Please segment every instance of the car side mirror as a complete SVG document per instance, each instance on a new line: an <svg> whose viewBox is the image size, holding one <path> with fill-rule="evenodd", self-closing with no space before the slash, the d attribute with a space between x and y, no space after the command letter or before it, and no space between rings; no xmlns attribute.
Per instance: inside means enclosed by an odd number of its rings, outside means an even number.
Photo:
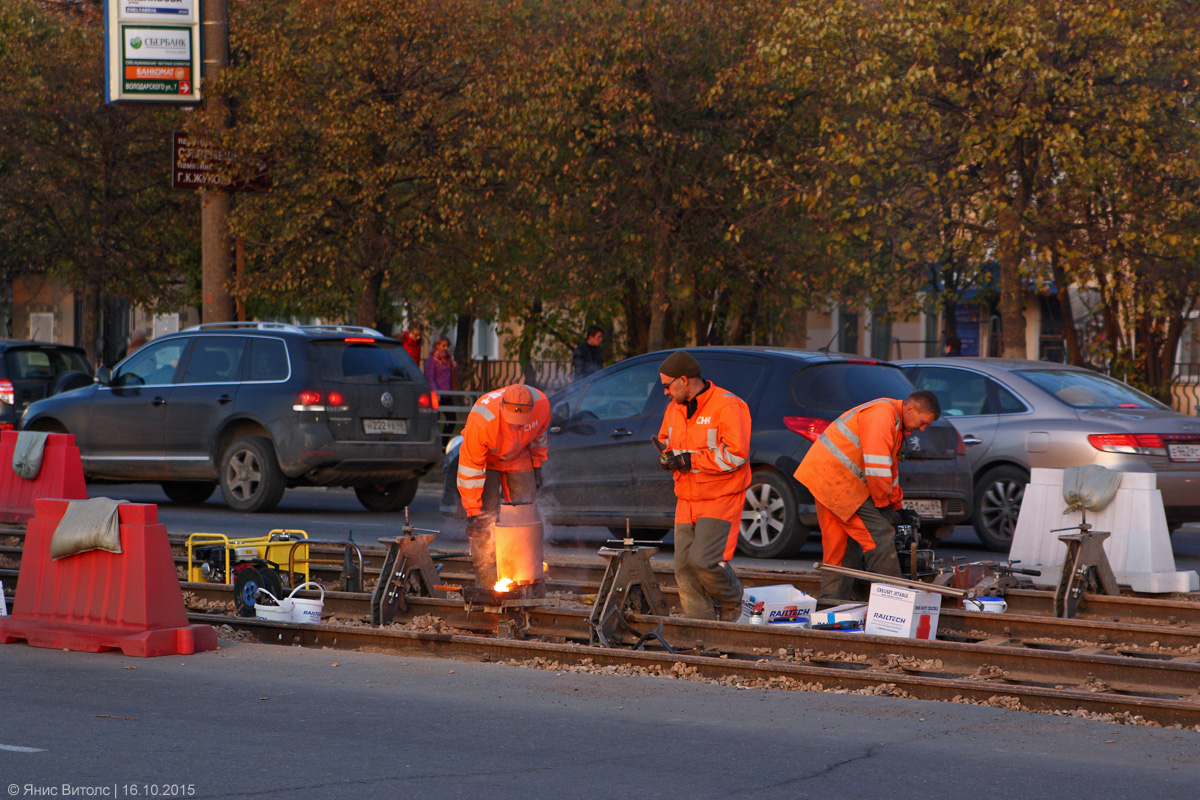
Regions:
<svg viewBox="0 0 1200 800"><path fill-rule="evenodd" d="M551 425L560 427L568 421L570 412L570 408L567 403L563 403L553 409L551 416Z"/></svg>
<svg viewBox="0 0 1200 800"><path fill-rule="evenodd" d="M100 384L106 386L111 385L112 377L112 371L110 367L106 365L101 365L96 370L95 377L95 381Z"/></svg>

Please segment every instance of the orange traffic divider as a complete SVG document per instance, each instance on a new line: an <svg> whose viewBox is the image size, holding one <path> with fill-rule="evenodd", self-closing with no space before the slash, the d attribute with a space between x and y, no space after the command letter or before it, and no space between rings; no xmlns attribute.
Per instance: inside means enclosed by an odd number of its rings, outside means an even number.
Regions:
<svg viewBox="0 0 1200 800"><path fill-rule="evenodd" d="M156 504L123 504L118 507L121 554L96 549L54 560L50 559L52 535L68 507L68 500L40 499L36 501L36 516L29 522L14 600L8 617L0 618L0 644L23 640L34 646L94 652L120 648L125 655L141 657L188 654L217 648L217 635L210 625L188 625L185 605L165 527L158 522Z"/></svg>
<svg viewBox="0 0 1200 800"><path fill-rule="evenodd" d="M13 469L13 459L19 433L15 431L3 431L0 435L0 522L25 522L35 515L34 502L40 498L86 499L87 495L79 450L76 446L74 434L49 434L45 443L41 468L35 479L31 480L19 476Z"/></svg>

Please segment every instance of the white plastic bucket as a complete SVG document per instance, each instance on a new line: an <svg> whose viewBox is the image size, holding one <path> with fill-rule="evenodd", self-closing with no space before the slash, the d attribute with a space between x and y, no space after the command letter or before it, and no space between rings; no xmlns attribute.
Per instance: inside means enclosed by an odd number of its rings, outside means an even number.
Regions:
<svg viewBox="0 0 1200 800"><path fill-rule="evenodd" d="M295 623L308 624L320 623L323 610L324 587L316 582L308 582L297 586L286 599L293 604L290 620ZM320 599L316 600L295 597L295 593L308 586L317 587L320 591Z"/></svg>
<svg viewBox="0 0 1200 800"><path fill-rule="evenodd" d="M266 589L259 587L258 595L264 594L278 605L270 606L255 602L255 618L271 621L284 622L293 622L294 601L289 598L278 599Z"/></svg>
<svg viewBox="0 0 1200 800"><path fill-rule="evenodd" d="M1004 613L1007 609L1007 603L1002 597L981 596L973 598L964 598L963 603L965 610L978 612L993 613Z"/></svg>

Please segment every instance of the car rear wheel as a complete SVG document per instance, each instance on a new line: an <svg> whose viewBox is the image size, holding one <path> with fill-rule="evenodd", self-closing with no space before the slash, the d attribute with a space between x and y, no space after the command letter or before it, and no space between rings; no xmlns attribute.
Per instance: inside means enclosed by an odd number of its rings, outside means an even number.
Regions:
<svg viewBox="0 0 1200 800"><path fill-rule="evenodd" d="M1007 552L1011 547L1025 488L1029 481L1029 474L1020 468L1012 466L1002 466L987 471L976 485L972 523L979 538L987 548L997 552Z"/></svg>
<svg viewBox="0 0 1200 800"><path fill-rule="evenodd" d="M809 532L799 521L797 506L794 492L783 474L771 469L758 469L753 472L751 485L746 491L737 550L748 556L758 558L788 557L797 554L807 540Z"/></svg>
<svg viewBox="0 0 1200 800"><path fill-rule="evenodd" d="M205 502L213 494L217 487L217 482L187 481L174 481L170 482L164 482L160 484L163 491L172 502L182 504L197 504Z"/></svg>
<svg viewBox="0 0 1200 800"><path fill-rule="evenodd" d="M415 477L408 480L387 484L382 484L355 488L355 494L362 505L368 510L375 512L392 512L401 510L411 504L416 495L420 479Z"/></svg>
<svg viewBox="0 0 1200 800"><path fill-rule="evenodd" d="M270 511L278 505L286 488L286 481L278 465L273 446L268 439L261 437L245 437L234 442L226 449L221 461L220 484L226 503L235 510L246 512L261 512Z"/></svg>

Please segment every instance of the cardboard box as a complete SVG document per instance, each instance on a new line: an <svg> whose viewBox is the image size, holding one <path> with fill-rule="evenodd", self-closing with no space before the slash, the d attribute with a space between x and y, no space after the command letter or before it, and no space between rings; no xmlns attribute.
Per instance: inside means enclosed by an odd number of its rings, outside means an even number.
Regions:
<svg viewBox="0 0 1200 800"><path fill-rule="evenodd" d="M865 625L868 607L866 603L850 603L819 611L815 611L811 617L811 624L824 624L842 622L855 621Z"/></svg>
<svg viewBox="0 0 1200 800"><path fill-rule="evenodd" d="M882 583L873 583L871 589L865 627L865 633L870 634L906 638L935 639L939 620L942 598L941 594L893 586Z"/></svg>
<svg viewBox="0 0 1200 800"><path fill-rule="evenodd" d="M762 605L763 624L783 627L809 627L811 616L816 607L816 599L790 585L776 585L744 589L740 623L749 623L751 614L757 605Z"/></svg>

